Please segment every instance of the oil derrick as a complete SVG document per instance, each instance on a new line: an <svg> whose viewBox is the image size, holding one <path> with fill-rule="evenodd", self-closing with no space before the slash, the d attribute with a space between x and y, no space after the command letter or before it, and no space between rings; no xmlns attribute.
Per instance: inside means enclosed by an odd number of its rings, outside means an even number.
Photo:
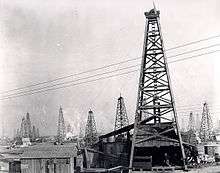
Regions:
<svg viewBox="0 0 220 173"><path fill-rule="evenodd" d="M184 170L186 168L185 159L185 154L180 133L171 87L169 74L166 57L165 57L162 37L160 28L159 17L159 12L155 8L145 13L146 18L146 22L144 44L138 89L137 104L135 116L134 130L133 134L129 166L130 170L135 169L148 169L146 162L150 163L154 166L170 166L168 165L182 166ZM143 111L148 112L149 116L147 119L143 119Z"/></svg>
<svg viewBox="0 0 220 173"><path fill-rule="evenodd" d="M93 146L93 145L98 139L97 131L96 127L96 123L94 118L93 111L90 110L88 113L88 117L85 131L85 135L84 139L86 147L87 146L91 146L89 147Z"/></svg>
<svg viewBox="0 0 220 173"><path fill-rule="evenodd" d="M79 126L79 133L78 138L83 139L84 134L83 130L83 126L82 121Z"/></svg>
<svg viewBox="0 0 220 173"><path fill-rule="evenodd" d="M65 126L63 114L62 108L60 106L59 113L58 123L57 138L59 143L61 143L64 139L66 134L65 131Z"/></svg>
<svg viewBox="0 0 220 173"><path fill-rule="evenodd" d="M126 110L125 104L124 102L124 98L120 96L118 99L116 111L115 125L114 130L117 130L122 128L128 125L129 125L129 121ZM124 138L125 136L125 134L120 134L117 136L115 136L115 139L120 140Z"/></svg>
<svg viewBox="0 0 220 173"><path fill-rule="evenodd" d="M213 128L212 119L209 111L208 104L205 102L203 105L203 109L201 123L200 129L199 136L201 140L201 142L206 142L213 141L214 139Z"/></svg>
<svg viewBox="0 0 220 173"><path fill-rule="evenodd" d="M36 128L33 124L32 131L32 140L36 140L37 136L37 133Z"/></svg>
<svg viewBox="0 0 220 173"><path fill-rule="evenodd" d="M183 116L181 119L180 130L181 132L185 132L186 131L185 128L186 130L185 125L185 121Z"/></svg>
<svg viewBox="0 0 220 173"><path fill-rule="evenodd" d="M200 122L201 120L199 114L197 112L196 117L196 122L195 120L196 124L195 122L196 127L196 131L199 132L200 130Z"/></svg>
<svg viewBox="0 0 220 173"><path fill-rule="evenodd" d="M16 138L17 138L21 137L19 127L16 131Z"/></svg>
<svg viewBox="0 0 220 173"><path fill-rule="evenodd" d="M22 120L20 129L20 133L21 137L27 137L27 132L25 126L26 122L25 121L25 117L23 117Z"/></svg>
<svg viewBox="0 0 220 173"><path fill-rule="evenodd" d="M193 130L191 131L196 131L195 122L194 115L193 117L193 112L190 112L189 120L188 125L188 131Z"/></svg>
<svg viewBox="0 0 220 173"><path fill-rule="evenodd" d="M78 139L77 143L78 147L84 147L85 145L84 137L83 126L82 122L80 122L79 127Z"/></svg>
<svg viewBox="0 0 220 173"><path fill-rule="evenodd" d="M190 112L189 120L188 124L187 135L187 139L188 137L187 142L188 142L192 144L196 144L196 131L195 120L192 112Z"/></svg>
<svg viewBox="0 0 220 173"><path fill-rule="evenodd" d="M72 128L69 122L66 127L66 132L68 133L72 133Z"/></svg>
<svg viewBox="0 0 220 173"><path fill-rule="evenodd" d="M39 138L40 136L39 128L37 128L36 137Z"/></svg>
<svg viewBox="0 0 220 173"><path fill-rule="evenodd" d="M30 117L29 113L27 111L26 118L26 125L25 126L27 134L27 137L31 138L32 134L32 129Z"/></svg>

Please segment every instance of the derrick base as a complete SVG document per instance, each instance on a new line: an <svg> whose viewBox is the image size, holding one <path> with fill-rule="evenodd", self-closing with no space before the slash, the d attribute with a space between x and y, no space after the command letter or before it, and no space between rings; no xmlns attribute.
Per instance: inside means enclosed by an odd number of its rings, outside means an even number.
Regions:
<svg viewBox="0 0 220 173"><path fill-rule="evenodd" d="M155 167L172 167L176 169L182 169L183 165L180 147L177 134L173 127L173 123L169 122L170 123L150 124L143 124L139 125L136 137L137 144L135 145L134 152L135 156L133 162L132 170L151 170ZM90 168L102 168L109 169L117 167L123 167L124 171L129 169L130 150L131 152L132 135L128 136L122 140L118 140L118 138L115 138L115 131L110 133L112 135L103 135L107 138L102 138L99 142L94 145L92 149L87 148L89 154L89 158L87 164L89 161ZM196 157L196 147L192 145L188 145L184 143L184 148L189 152L185 153L191 158ZM157 137L159 136L157 135L165 131L167 132L163 134L164 138ZM124 128L129 131L133 129L130 128ZM122 131L119 135L126 132ZM144 142L137 143L139 140ZM147 141L142 141L147 138Z"/></svg>

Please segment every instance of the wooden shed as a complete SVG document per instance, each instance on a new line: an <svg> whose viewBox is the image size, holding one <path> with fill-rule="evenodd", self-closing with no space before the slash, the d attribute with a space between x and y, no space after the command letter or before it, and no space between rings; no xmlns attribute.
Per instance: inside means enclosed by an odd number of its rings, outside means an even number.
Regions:
<svg viewBox="0 0 220 173"><path fill-rule="evenodd" d="M42 145L38 146L35 146L31 147L24 151L22 155L20 156L21 166L21 173L73 173L75 168L76 168L77 156L77 151L74 145Z"/></svg>

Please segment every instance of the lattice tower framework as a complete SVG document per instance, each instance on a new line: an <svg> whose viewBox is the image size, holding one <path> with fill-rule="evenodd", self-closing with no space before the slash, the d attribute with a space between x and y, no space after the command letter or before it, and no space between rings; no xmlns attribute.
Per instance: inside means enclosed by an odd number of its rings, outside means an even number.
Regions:
<svg viewBox="0 0 220 173"><path fill-rule="evenodd" d="M58 142L63 142L63 140L64 140L66 135L66 131L64 130L66 130L65 125L63 113L62 107L60 107L59 112L58 125L57 136Z"/></svg>
<svg viewBox="0 0 220 173"><path fill-rule="evenodd" d="M124 99L121 95L118 99L116 111L115 125L114 130L117 130L122 128L128 125L129 125L129 120L127 114L125 105L124 100Z"/></svg>
<svg viewBox="0 0 220 173"><path fill-rule="evenodd" d="M169 145L168 143L172 142L176 143L179 147L179 152L181 153L181 157L183 169L186 169L185 154L179 129L178 121L176 112L175 108L174 99L172 92L167 62L164 51L163 41L161 31L159 19L159 12L155 8L145 13L146 19L145 31L144 44L138 88L137 104L136 109L134 128L130 158L130 162L129 166L132 170L135 157L138 158L138 155L135 155L138 147L146 145L152 145L159 146L165 143ZM144 111L148 112L149 116L147 119L143 120L143 115ZM167 134L171 132L176 133L175 139L167 135ZM154 126L143 126L143 121L147 124L154 124ZM166 127L161 130L157 131L158 127ZM146 137L143 135L144 133Z"/></svg>
<svg viewBox="0 0 220 173"><path fill-rule="evenodd" d="M84 139L86 147L87 146L93 146L98 139L98 137L97 133L96 124L93 112L91 109L88 113L88 117L85 130L85 135Z"/></svg>
<svg viewBox="0 0 220 173"><path fill-rule="evenodd" d="M202 142L207 142L212 141L214 140L213 127L212 118L210 114L208 104L205 102L203 105L203 109L201 122L199 136Z"/></svg>

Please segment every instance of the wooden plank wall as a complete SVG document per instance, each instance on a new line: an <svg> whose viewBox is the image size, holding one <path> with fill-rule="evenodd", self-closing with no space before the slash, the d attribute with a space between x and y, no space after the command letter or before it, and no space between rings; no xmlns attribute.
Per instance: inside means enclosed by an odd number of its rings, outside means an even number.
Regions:
<svg viewBox="0 0 220 173"><path fill-rule="evenodd" d="M67 159L48 159L29 159L27 160L22 160L21 163L27 165L26 169L22 169L21 172L21 173L70 173L70 161L67 161ZM46 169L47 168L48 166L48 169ZM48 172L46 171L48 170Z"/></svg>

